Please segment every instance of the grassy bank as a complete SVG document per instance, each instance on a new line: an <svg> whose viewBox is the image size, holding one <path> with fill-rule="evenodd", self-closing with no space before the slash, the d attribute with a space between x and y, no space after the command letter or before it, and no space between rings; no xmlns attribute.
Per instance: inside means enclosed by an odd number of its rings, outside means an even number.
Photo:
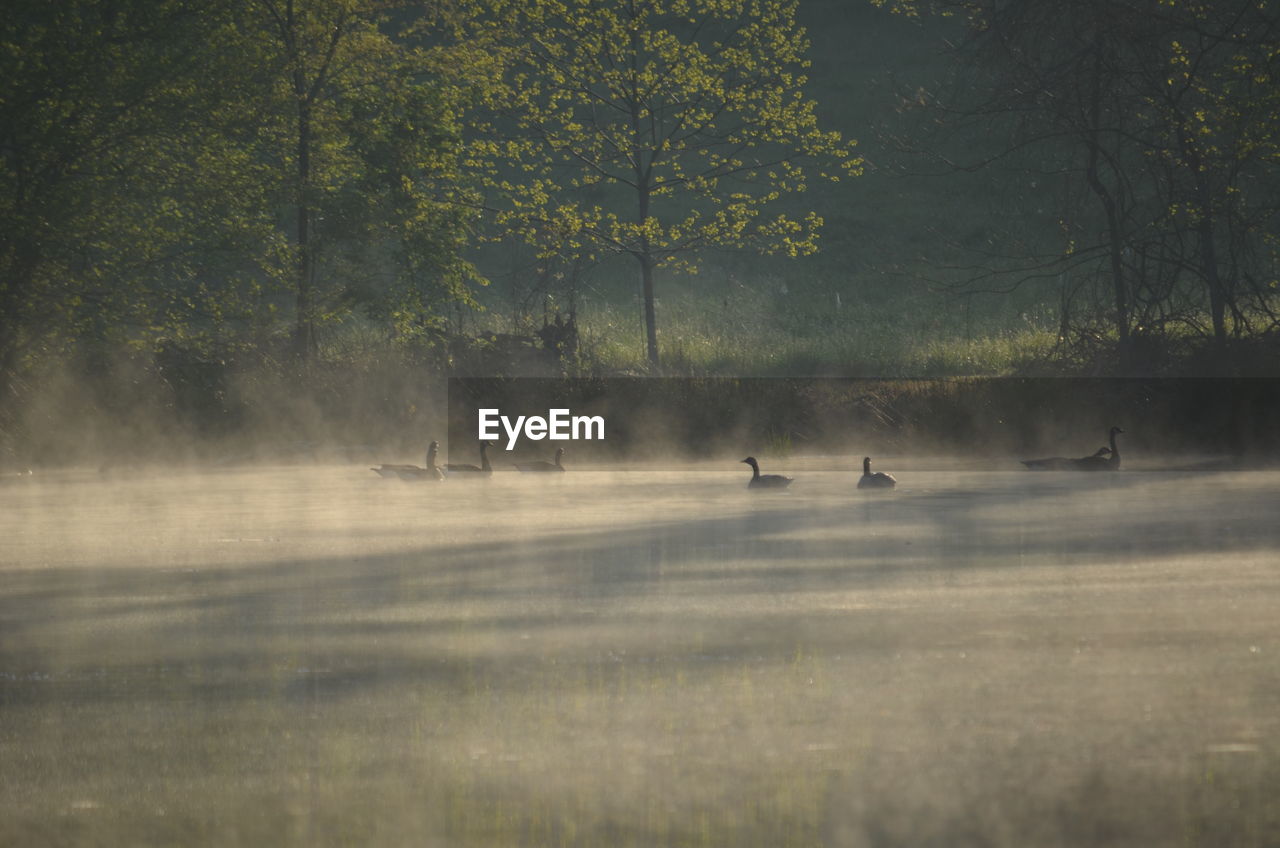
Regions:
<svg viewBox="0 0 1280 848"><path fill-rule="evenodd" d="M671 281L658 305L658 331L663 373L672 376L878 376L882 377L993 376L1042 371L1052 368L1058 355L1057 316L1025 296L996 301L939 293L918 280L902 280L888 296L870 297L868 281L855 277L771 277L749 288L731 274L708 279ZM578 313L583 335L583 367L589 374L634 373L647 370L639 306L617 296L592 300Z"/></svg>
<svg viewBox="0 0 1280 848"><path fill-rule="evenodd" d="M1241 405L1224 380L1280 375L1280 347L1266 339L1234 343L1225 359L1217 359L1196 339L1169 337L1134 348L1128 371L1120 367L1113 339L1061 340L1046 313L1019 312L1012 301L1003 312L968 312L965 301L918 297L917 307L846 299L823 283L725 295L728 281L669 296L662 305L663 376L696 378L786 378L749 397L704 386L693 395L658 391L628 407L619 419L636 421L622 453L642 448L641 420L663 452L705 455L713 446L706 435L806 449L858 434L883 434L898 445L934 445L940 450L1016 450L1117 424L1162 432L1161 442L1179 450L1198 442L1235 453L1274 453L1275 441L1265 437L1276 404ZM406 344L369 325L349 325L330 332L316 359L302 368L284 355L244 352L101 350L42 362L18 386L14 402L0 412L0 466L6 469L184 460L224 463L339 458L407 461L420 455L426 441L446 431L448 376L575 376L602 382L648 375L637 310L588 301L579 312L581 342L577 359L556 364L519 336L495 308L468 321L460 334L433 346ZM1031 394L1004 378L1039 378ZM810 378L851 378L825 385ZM1176 380L1208 374L1217 380ZM737 408L730 423L720 412Z"/></svg>

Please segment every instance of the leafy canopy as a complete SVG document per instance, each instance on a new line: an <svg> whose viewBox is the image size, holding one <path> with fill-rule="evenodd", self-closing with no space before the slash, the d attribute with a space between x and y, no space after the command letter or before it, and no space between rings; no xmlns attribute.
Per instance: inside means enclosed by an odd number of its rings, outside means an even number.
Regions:
<svg viewBox="0 0 1280 848"><path fill-rule="evenodd" d="M492 163L489 179L507 200L497 222L545 246L572 251L601 247L663 265L692 266L693 251L712 246L748 247L795 256L813 253L821 220L811 212L798 220L769 208L783 195L805 191L813 177L832 180L858 171L860 161L840 134L819 129L814 102L804 97L807 39L795 22L796 0L495 0L469 22L468 38L486 43L507 58L507 74L490 102L495 116L478 148ZM822 163L810 173L809 161Z"/></svg>

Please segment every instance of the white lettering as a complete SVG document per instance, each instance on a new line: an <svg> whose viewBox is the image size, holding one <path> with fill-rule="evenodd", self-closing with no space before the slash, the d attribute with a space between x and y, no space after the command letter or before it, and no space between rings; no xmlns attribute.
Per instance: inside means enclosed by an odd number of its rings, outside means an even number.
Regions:
<svg viewBox="0 0 1280 848"><path fill-rule="evenodd" d="M522 424L525 420L525 416L518 416L513 427L510 421L506 416L502 416L501 420L508 436L508 442L506 450L512 450L517 442Z"/></svg>
<svg viewBox="0 0 1280 848"><path fill-rule="evenodd" d="M533 441L548 439L560 441L567 440L604 440L605 422L603 416L573 416L568 408L549 409L547 419L540 416L517 416L513 419L502 415L498 409L484 408L478 410L478 436L481 441L495 441L501 439L499 428L506 433L506 450L510 451L514 449L521 435Z"/></svg>
<svg viewBox="0 0 1280 848"><path fill-rule="evenodd" d="M572 439L576 440L581 439L590 440L595 439L604 440L604 416L573 416L572 421ZM579 436L579 424L583 427L584 434ZM592 426L596 427L596 435L592 435Z"/></svg>
<svg viewBox="0 0 1280 848"><path fill-rule="evenodd" d="M569 440L569 435L568 428L570 424L568 417L569 413L568 409L559 408L549 410L549 423L550 427L549 436L550 440Z"/></svg>
<svg viewBox="0 0 1280 848"><path fill-rule="evenodd" d="M496 430L490 429L497 426L499 414L499 410L495 408L479 409L478 439L482 441L494 440L498 438L498 434Z"/></svg>

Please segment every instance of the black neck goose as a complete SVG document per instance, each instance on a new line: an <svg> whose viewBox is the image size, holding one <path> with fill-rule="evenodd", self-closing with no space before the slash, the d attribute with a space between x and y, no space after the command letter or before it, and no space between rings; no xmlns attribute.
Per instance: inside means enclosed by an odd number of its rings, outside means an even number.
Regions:
<svg viewBox="0 0 1280 848"><path fill-rule="evenodd" d="M530 473L531 472L564 472L565 470L562 464L562 459L564 452L564 448L558 448L555 453L553 462L549 462L541 460L513 464L520 472Z"/></svg>
<svg viewBox="0 0 1280 848"><path fill-rule="evenodd" d="M885 489L895 487L897 481L892 475L882 472L871 473L870 468L871 461L869 457L863 457L863 473L857 484L857 488L876 488Z"/></svg>
<svg viewBox="0 0 1280 848"><path fill-rule="evenodd" d="M1114 426L1109 429L1109 439L1110 455L1105 459L1106 465L1105 469L1094 469L1097 470L1117 470L1120 468L1121 458L1116 439L1117 435L1124 432L1122 428Z"/></svg>
<svg viewBox="0 0 1280 848"><path fill-rule="evenodd" d="M445 474L451 476L458 473L467 474L480 474L489 475L492 471L490 463L487 455L487 449L491 444L483 440L480 444L480 450L481 464L479 467L469 464L446 464L444 467Z"/></svg>
<svg viewBox="0 0 1280 848"><path fill-rule="evenodd" d="M793 478L774 474L764 475L760 474L758 462L755 458L750 456L740 461L751 466L753 474L747 488L783 488L793 482Z"/></svg>
<svg viewBox="0 0 1280 848"><path fill-rule="evenodd" d="M436 481L444 479L444 474L436 463L438 451L438 443L434 441L429 445L424 468L410 466L397 469L397 474L402 480L413 481L422 481L431 480Z"/></svg>
<svg viewBox="0 0 1280 848"><path fill-rule="evenodd" d="M438 442L432 441L428 447L426 456L425 467L407 464L384 464L370 469L384 478L397 478L409 481L438 480L443 479L443 474L436 464L436 459L438 451Z"/></svg>
<svg viewBox="0 0 1280 848"><path fill-rule="evenodd" d="M1116 436L1124 431L1118 427L1112 427L1109 432L1109 447L1100 448L1091 456L1076 458L1052 457L1021 461L1029 470L1037 470L1115 471L1120 467L1120 456L1116 442Z"/></svg>

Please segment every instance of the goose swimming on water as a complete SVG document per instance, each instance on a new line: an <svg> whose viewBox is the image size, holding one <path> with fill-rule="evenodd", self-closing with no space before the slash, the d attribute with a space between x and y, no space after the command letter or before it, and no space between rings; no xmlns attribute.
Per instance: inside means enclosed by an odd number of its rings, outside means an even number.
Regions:
<svg viewBox="0 0 1280 848"><path fill-rule="evenodd" d="M1120 466L1120 455L1116 441L1116 436L1124 432L1121 427L1112 427L1109 432L1109 446L1100 448L1091 456L1076 458L1052 457L1021 461L1028 469L1037 471L1048 470L1099 471L1118 470Z"/></svg>
<svg viewBox="0 0 1280 848"><path fill-rule="evenodd" d="M421 467L408 464L384 464L370 469L382 477L387 478L397 477L403 480L413 481L432 480L440 480L444 477L443 473L436 464L436 459L438 451L438 442L432 440L428 447L426 456L425 467Z"/></svg>
<svg viewBox="0 0 1280 848"><path fill-rule="evenodd" d="M513 463L516 468L522 472L564 472L565 470L561 462L564 452L564 448L557 448L555 453L553 462L549 462L541 460L519 463Z"/></svg>
<svg viewBox="0 0 1280 848"><path fill-rule="evenodd" d="M487 475L491 474L492 470L487 454L487 449L491 443L483 440L480 444L480 449L481 465L478 467L471 464L445 464L444 471L447 476L451 476L457 473L470 474L482 474Z"/></svg>
<svg viewBox="0 0 1280 848"><path fill-rule="evenodd" d="M857 484L857 488L892 488L896 486L896 478L889 474L882 472L871 473L870 469L871 457L863 457L863 473Z"/></svg>
<svg viewBox="0 0 1280 848"><path fill-rule="evenodd" d="M1098 453L1091 457L1081 458L1080 463L1080 470L1101 470L1114 471L1120 469L1121 457L1117 444L1116 435L1124 433L1123 429L1117 426L1112 426L1109 431L1109 454L1105 457Z"/></svg>
<svg viewBox="0 0 1280 848"><path fill-rule="evenodd" d="M753 473L752 478L747 488L783 488L793 482L793 478L775 474L761 475L756 458L750 456L740 461L751 466Z"/></svg>

